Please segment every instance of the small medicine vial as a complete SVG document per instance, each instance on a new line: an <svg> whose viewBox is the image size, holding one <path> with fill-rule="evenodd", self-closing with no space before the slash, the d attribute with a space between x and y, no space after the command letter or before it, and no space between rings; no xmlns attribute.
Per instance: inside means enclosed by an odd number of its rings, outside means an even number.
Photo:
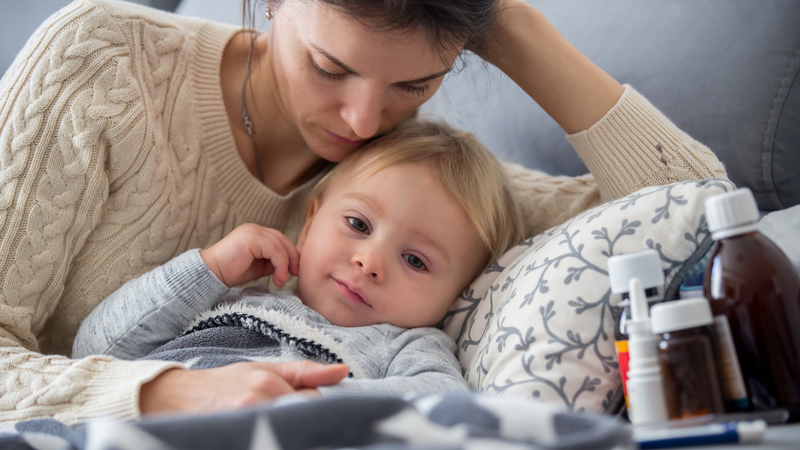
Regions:
<svg viewBox="0 0 800 450"><path fill-rule="evenodd" d="M713 322L710 306L707 299L699 297L657 304L651 308L651 325L653 333L663 335L659 345L659 355L669 418L674 420L724 412L723 399L716 370L711 338L710 326Z"/></svg>
<svg viewBox="0 0 800 450"><path fill-rule="evenodd" d="M632 253L611 256L608 261L608 266L611 289L612 293L619 296L618 313L615 317L615 345L626 404L629 411L631 407L628 395L629 345L627 332L625 324L631 317L629 283L632 278L637 278L641 281L647 303L650 306L659 302L663 301L665 278L659 253L653 249Z"/></svg>

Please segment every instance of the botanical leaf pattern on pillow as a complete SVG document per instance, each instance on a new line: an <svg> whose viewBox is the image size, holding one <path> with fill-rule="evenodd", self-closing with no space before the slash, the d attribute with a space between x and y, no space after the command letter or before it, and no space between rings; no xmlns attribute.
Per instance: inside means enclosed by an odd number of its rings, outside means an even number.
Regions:
<svg viewBox="0 0 800 450"><path fill-rule="evenodd" d="M563 224L524 241L501 257L459 297L445 320L444 328L456 341L464 375L471 387L485 392L529 397L564 405L569 410L607 411L621 398L619 370L614 348L614 319L618 312L618 298L610 293L607 269L607 257L652 248L659 252L668 285L685 264L695 261L699 252L706 252L711 242L704 215L705 198L735 189L729 180L709 179L646 188L582 213Z"/></svg>

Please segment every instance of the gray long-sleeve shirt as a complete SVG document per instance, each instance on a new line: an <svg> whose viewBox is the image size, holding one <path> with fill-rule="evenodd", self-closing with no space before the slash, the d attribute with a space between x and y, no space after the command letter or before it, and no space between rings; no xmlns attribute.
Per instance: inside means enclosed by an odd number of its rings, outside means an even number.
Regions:
<svg viewBox="0 0 800 450"><path fill-rule="evenodd" d="M102 302L82 323L73 345L73 358L79 358L94 354L110 355L121 359L154 359L176 361L194 369L212 368L243 361L264 361L283 362L307 359L323 362L343 362L349 366L352 377L334 386L319 388L323 396L360 394L391 395L468 390L454 354L454 343L445 333L433 328L405 329L387 324L359 327L342 327L334 325L293 296L246 289L230 289L220 282L201 260L198 250L190 250L165 264L127 283Z"/></svg>

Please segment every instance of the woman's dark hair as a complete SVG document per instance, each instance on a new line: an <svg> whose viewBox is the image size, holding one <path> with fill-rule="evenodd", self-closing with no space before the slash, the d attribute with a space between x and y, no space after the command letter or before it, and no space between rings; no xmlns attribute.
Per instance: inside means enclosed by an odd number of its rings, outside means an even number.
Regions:
<svg viewBox="0 0 800 450"><path fill-rule="evenodd" d="M322 2L373 29L391 31L421 31L427 34L433 48L438 48L448 50L463 45L470 50L479 51L484 49L487 34L492 26L497 0L312 0ZM257 3L266 3L274 13L284 0L243 0L243 23L252 27Z"/></svg>

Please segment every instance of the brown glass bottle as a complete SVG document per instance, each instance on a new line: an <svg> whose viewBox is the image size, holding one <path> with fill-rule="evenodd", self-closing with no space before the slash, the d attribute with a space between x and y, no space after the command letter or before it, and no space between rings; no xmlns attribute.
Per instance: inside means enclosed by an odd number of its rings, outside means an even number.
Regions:
<svg viewBox="0 0 800 450"><path fill-rule="evenodd" d="M664 383L669 415L670 419L682 419L710 414L719 414L725 412L716 370L709 328L705 326L664 333L659 345L660 353L660 361Z"/></svg>
<svg viewBox="0 0 800 450"><path fill-rule="evenodd" d="M776 245L755 230L717 240L704 280L704 294L709 299L714 316L726 316L732 334L750 403L757 411L782 407L790 410L794 421L798 420L800 411L800 280L790 261Z"/></svg>

